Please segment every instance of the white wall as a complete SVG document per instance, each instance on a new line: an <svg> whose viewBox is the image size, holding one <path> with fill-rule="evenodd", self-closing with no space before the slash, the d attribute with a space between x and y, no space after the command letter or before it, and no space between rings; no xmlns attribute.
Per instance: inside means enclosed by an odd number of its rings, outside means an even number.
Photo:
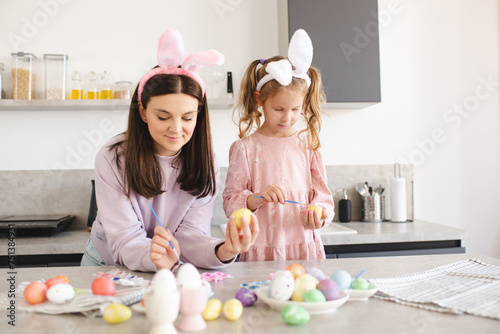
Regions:
<svg viewBox="0 0 500 334"><path fill-rule="evenodd" d="M467 229L469 236L465 243L470 252L500 257L500 207L495 189L500 189L500 121L499 117L500 9L497 0L468 1L464 0L379 0L382 102L367 108L354 110L326 110L322 135L322 142L327 164L391 164L397 161L415 163L415 206L416 218ZM269 57L278 53L277 0L238 0L142 1L140 5L131 1L93 1L66 1L53 11L53 15L18 49L41 56L45 53L67 53L70 57L70 70L99 71L106 69L116 77L137 81L145 71L154 65L158 37L166 28L174 27L183 33L187 52L211 48L220 50L228 58L224 70L234 71L236 87L246 66L252 59ZM108 111L0 111L0 170L35 169L51 169L60 164L73 168L92 168L95 154L105 140L125 128L126 112ZM10 66L10 52L18 51L7 36L21 35L24 22L42 18L43 4L57 2L52 0L14 2L0 0L0 58ZM227 155L230 144L236 137L237 127L231 122L231 110L211 110L215 147L222 166L227 166ZM188 11L194 3L200 9Z"/></svg>

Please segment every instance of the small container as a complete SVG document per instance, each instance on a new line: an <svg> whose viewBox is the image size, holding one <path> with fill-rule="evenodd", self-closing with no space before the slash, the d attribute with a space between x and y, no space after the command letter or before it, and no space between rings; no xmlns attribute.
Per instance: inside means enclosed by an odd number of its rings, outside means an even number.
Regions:
<svg viewBox="0 0 500 334"><path fill-rule="evenodd" d="M92 99L99 99L99 93L97 85L97 76L95 72L93 71L90 72L88 91L87 92L87 99L91 100Z"/></svg>
<svg viewBox="0 0 500 334"><path fill-rule="evenodd" d="M101 79L101 86L100 99L111 99L113 98L112 94L111 83L110 85L109 75L106 70L105 70Z"/></svg>
<svg viewBox="0 0 500 334"><path fill-rule="evenodd" d="M71 99L83 99L82 79L80 72L76 71L75 71L72 78L72 84Z"/></svg>
<svg viewBox="0 0 500 334"><path fill-rule="evenodd" d="M346 192L346 189L340 189L337 191L343 191L343 196L341 200L339 202L339 221L342 222L347 223L351 221L351 201L350 201Z"/></svg>
<svg viewBox="0 0 500 334"><path fill-rule="evenodd" d="M45 70L45 98L48 100L64 100L66 96L66 88L67 66L68 56L63 54L44 54Z"/></svg>
<svg viewBox="0 0 500 334"><path fill-rule="evenodd" d="M382 222L384 218L383 219L383 214L386 210L382 208L382 203L385 203L385 199L381 200L381 196L377 193L369 196L363 196L362 199L362 208L361 206L362 219L360 219L364 222Z"/></svg>
<svg viewBox="0 0 500 334"><path fill-rule="evenodd" d="M4 68L5 70L4 64L0 62L0 99L5 99L5 92L3 88L3 80Z"/></svg>
<svg viewBox="0 0 500 334"><path fill-rule="evenodd" d="M35 94L36 86L35 60L38 58L32 53L17 52L18 53L11 53L12 59L12 99L24 99L31 100L36 98Z"/></svg>
<svg viewBox="0 0 500 334"><path fill-rule="evenodd" d="M132 95L133 83L129 81L118 81L116 82L115 83L115 88L113 98L116 99L131 99Z"/></svg>

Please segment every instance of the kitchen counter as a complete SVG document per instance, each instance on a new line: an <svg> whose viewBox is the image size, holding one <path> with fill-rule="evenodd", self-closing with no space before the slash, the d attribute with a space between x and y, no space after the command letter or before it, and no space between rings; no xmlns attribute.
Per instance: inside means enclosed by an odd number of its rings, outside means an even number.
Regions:
<svg viewBox="0 0 500 334"><path fill-rule="evenodd" d="M401 223L382 222L378 223L357 222L345 223L333 223L321 230L322 239L328 257L333 258L344 257L406 255L414 255L444 253L462 253L466 251L461 242L467 236L464 230L438 224L417 220L413 222ZM16 237L15 242L15 253L18 257L18 266L32 264L23 260L46 262L51 260L37 261L35 257L62 255L57 259L53 259L54 265L74 265L78 262L82 254L90 233L85 229L63 231L51 237ZM3 242L0 246L0 265L6 262L8 251L8 244ZM212 235L223 240L224 235L219 225L212 225Z"/></svg>
<svg viewBox="0 0 500 334"><path fill-rule="evenodd" d="M244 309L242 318L232 323L223 317L209 323L205 333L356 333L429 333L498 333L500 321L471 315L454 315L428 311L370 297L369 301L359 302L349 301L333 313L322 315L312 315L309 323L299 326L287 326L281 318L279 312L269 309L262 301L258 301L255 305ZM267 279L270 273L283 269L292 263L298 262L307 267L318 267L328 275L339 269L347 270L352 275L365 268L364 278L383 278L427 270L464 259L477 258L489 264L500 265L500 260L485 256L473 254L450 254L441 255L338 259L331 259L311 261L296 261L235 263L222 270L232 276L216 283L211 283L215 296L223 302L233 297L241 283ZM22 312L17 310L15 314L16 327L9 327L6 308L2 305L0 313L0 333L19 333L147 333L151 325L143 313L134 311L131 319L124 323L113 325L107 323L101 318L87 318L79 314L50 315ZM21 268L15 269L16 286L23 281L32 281L38 279L47 279L60 274L66 275L73 286L88 289L96 271L108 271L116 268L125 269L121 267L67 267L65 268ZM0 293L8 292L8 283L5 278L11 275L9 269L0 269ZM141 277L151 279L152 273L136 273Z"/></svg>

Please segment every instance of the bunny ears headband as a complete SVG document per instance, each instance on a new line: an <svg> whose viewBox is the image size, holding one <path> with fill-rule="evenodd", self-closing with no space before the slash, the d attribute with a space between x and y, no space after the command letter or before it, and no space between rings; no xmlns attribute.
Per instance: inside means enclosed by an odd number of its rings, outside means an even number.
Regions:
<svg viewBox="0 0 500 334"><path fill-rule="evenodd" d="M211 66L222 65L224 62L224 56L219 52L215 50L209 50L197 52L184 57L184 46L181 34L177 31L172 29L165 32L160 38L157 55L159 67L151 70L140 80L138 91L138 100L140 103L144 87L148 80L157 75L162 74L183 75L192 78L200 85L203 96L205 93L205 88L202 80L196 72L204 66Z"/></svg>
<svg viewBox="0 0 500 334"><path fill-rule="evenodd" d="M307 74L312 62L313 50L312 42L305 30L300 29L295 32L290 41L288 52L288 60L284 59L269 63L266 68L267 73L257 84L256 90L260 91L263 86L268 82L272 80L278 81L281 85L286 86L290 84L292 80L292 77L300 78L306 81L308 88L312 82ZM292 71L292 64L296 68Z"/></svg>

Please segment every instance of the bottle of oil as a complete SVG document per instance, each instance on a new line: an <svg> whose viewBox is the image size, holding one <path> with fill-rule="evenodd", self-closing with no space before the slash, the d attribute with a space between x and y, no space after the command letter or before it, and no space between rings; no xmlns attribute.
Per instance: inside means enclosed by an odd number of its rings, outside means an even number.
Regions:
<svg viewBox="0 0 500 334"><path fill-rule="evenodd" d="M72 78L72 87L71 98L74 99L83 99L82 79L81 76L80 72L76 71L75 71Z"/></svg>
<svg viewBox="0 0 500 334"><path fill-rule="evenodd" d="M103 99L110 99L114 98L112 96L111 84L109 79L109 75L106 70L104 73L101 79L101 89L100 98Z"/></svg>
<svg viewBox="0 0 500 334"><path fill-rule="evenodd" d="M95 72L91 70L89 80L89 85L87 95L87 99L91 100L92 99L99 99L99 92L97 86L97 76Z"/></svg>

